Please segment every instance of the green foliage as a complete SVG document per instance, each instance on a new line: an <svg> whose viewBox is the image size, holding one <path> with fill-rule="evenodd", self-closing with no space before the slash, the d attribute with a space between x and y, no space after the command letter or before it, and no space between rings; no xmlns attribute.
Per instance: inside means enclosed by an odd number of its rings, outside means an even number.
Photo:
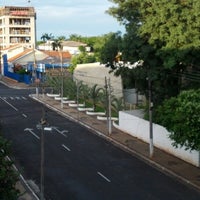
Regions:
<svg viewBox="0 0 200 200"><path fill-rule="evenodd" d="M121 112L124 108L124 102L122 96L121 98L117 98L116 97L112 98L112 100L111 104L113 111L115 111L117 114L120 110Z"/></svg>
<svg viewBox="0 0 200 200"><path fill-rule="evenodd" d="M57 50L62 49L62 40L59 39L59 38L55 38L57 39L54 39L52 43L52 47L54 51L56 50L59 51Z"/></svg>
<svg viewBox="0 0 200 200"><path fill-rule="evenodd" d="M80 46L79 49L79 51L83 53L87 51L86 50L84 46Z"/></svg>
<svg viewBox="0 0 200 200"><path fill-rule="evenodd" d="M102 94L104 94L104 88L99 88L97 84L93 85L90 89L90 95L89 93L91 100L92 98L93 107L96 112L97 102L102 98Z"/></svg>
<svg viewBox="0 0 200 200"><path fill-rule="evenodd" d="M115 59L116 56L121 49L121 41L122 43L121 33L119 32L115 33L111 33L106 35L108 36L105 37L105 43L100 50L100 61L103 63L108 63L108 62L112 64Z"/></svg>
<svg viewBox="0 0 200 200"><path fill-rule="evenodd" d="M108 114L108 100L106 96L105 88L100 87L96 84L91 87L85 84L81 81L74 81L72 77L64 77L63 82L63 97L67 97L71 100L77 100L77 102L81 103L85 103L86 108L87 107L93 107L96 112L100 111L102 112L106 111ZM47 75L47 80L48 86L52 87L54 91L52 92L56 93L60 93L61 85L61 76L53 76ZM111 96L111 101L112 115L117 116L118 116L118 112L124 108L124 105L123 98L116 98L115 96Z"/></svg>
<svg viewBox="0 0 200 200"><path fill-rule="evenodd" d="M79 97L78 98L83 101L84 104L89 98L88 93L89 95L90 87L89 89L88 85L82 83L84 82L78 82L78 90L79 92L78 93Z"/></svg>
<svg viewBox="0 0 200 200"><path fill-rule="evenodd" d="M200 89L197 90L190 90L181 92L179 96L171 98L171 99L165 101L162 106L158 106L160 107L156 110L156 116L153 118L157 121L156 122L162 125L168 129L171 132L170 137L174 142L173 143L177 148L179 144L181 146L185 145L186 149L190 149L192 150L194 149L199 151L200 149L200 114L199 116L200 110Z"/></svg>
<svg viewBox="0 0 200 200"><path fill-rule="evenodd" d="M10 154L10 144L7 140L3 139L0 135L0 199L4 200L8 200L17 199L18 195L19 197L19 192L15 187L16 183L18 180L18 175L14 170L12 161L8 160L7 156L11 155Z"/></svg>
<svg viewBox="0 0 200 200"><path fill-rule="evenodd" d="M77 91L77 86L76 84L71 77L65 77L63 83L63 96L67 97L71 100L75 100L76 99Z"/></svg>
<svg viewBox="0 0 200 200"><path fill-rule="evenodd" d="M200 15L199 11L200 5L198 0L190 0L186 1L180 0L174 0L170 1L166 0L155 1L143 0L127 0L123 1L119 0L111 0L116 6L111 7L107 12L116 18L126 27L126 33L124 36L122 43L122 60L133 62L140 60L145 61L139 72L138 69L133 69L128 76L128 71L120 68L116 74L121 75L123 79L124 86L130 85L131 81L127 81L127 79L132 79L136 84L139 91L145 94L147 89L147 85L144 81L149 73L152 82L153 90L153 95L154 105L158 105L165 99L178 95L181 89L199 88L200 84L200 75L199 58L198 58L200 51L199 47L200 41L199 33L200 21Z"/></svg>
<svg viewBox="0 0 200 200"><path fill-rule="evenodd" d="M114 59L121 47L121 33L119 32L115 33L109 33L101 36L89 37L83 37L79 35L74 34L70 36L70 39L76 41L82 42L87 44L91 49L92 55L90 52L89 56L85 51L84 49L81 49L81 54L78 55L72 58L72 62L71 71L75 68L77 64L88 63L97 62L99 61L103 63L109 62L113 61Z"/></svg>
<svg viewBox="0 0 200 200"><path fill-rule="evenodd" d="M73 71L77 65L77 64L92 63L96 62L97 60L94 54L89 54L85 52L82 52L78 55L76 55L72 57L71 62L70 68L70 72L74 72Z"/></svg>
<svg viewBox="0 0 200 200"><path fill-rule="evenodd" d="M59 76L53 76L47 75L46 78L47 83L51 88L52 86L52 88L54 91L54 93L60 93L61 85L61 80Z"/></svg>
<svg viewBox="0 0 200 200"><path fill-rule="evenodd" d="M49 40L53 39L54 37L51 32L50 34L47 33L43 33L45 34L42 34L41 38L43 42L44 43Z"/></svg>

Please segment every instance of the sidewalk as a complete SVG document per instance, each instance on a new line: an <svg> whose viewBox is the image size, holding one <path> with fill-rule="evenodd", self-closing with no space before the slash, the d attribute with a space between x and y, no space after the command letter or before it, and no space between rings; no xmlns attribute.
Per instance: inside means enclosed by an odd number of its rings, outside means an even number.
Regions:
<svg viewBox="0 0 200 200"><path fill-rule="evenodd" d="M22 89L29 88L30 86L22 82L18 82L18 81L5 76L2 76L1 74L0 78L0 82L3 83L3 84L8 86L9 87L17 89Z"/></svg>
<svg viewBox="0 0 200 200"><path fill-rule="evenodd" d="M31 95L34 99L44 104L48 107L77 122L85 126L90 129L96 134L108 140L117 146L132 154L150 165L155 167L159 170L175 178L183 183L196 189L200 191L200 169L190 164L159 149L154 147L154 153L153 158L150 159L149 154L149 144L145 143L130 135L112 126L112 134L108 136L108 127L106 121L97 120L96 116L90 116L83 112L78 111L76 108L69 107L69 106L65 104L62 110L60 101L57 101L52 98L46 96L41 95L37 96L35 95ZM13 84L11 80L4 78L0 80L1 82L3 80L5 84L11 87L16 86L16 82ZM26 84L20 83L20 86L18 83L17 86L19 88L30 88Z"/></svg>

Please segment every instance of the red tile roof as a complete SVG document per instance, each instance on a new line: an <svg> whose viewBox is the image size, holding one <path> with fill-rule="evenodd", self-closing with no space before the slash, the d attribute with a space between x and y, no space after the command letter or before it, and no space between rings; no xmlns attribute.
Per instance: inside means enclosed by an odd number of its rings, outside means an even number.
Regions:
<svg viewBox="0 0 200 200"><path fill-rule="evenodd" d="M9 59L8 58L8 62L11 62L23 56L24 55L33 51L33 49L25 49L24 51L14 56Z"/></svg>
<svg viewBox="0 0 200 200"><path fill-rule="evenodd" d="M55 57L60 58L62 52L62 56L64 60L66 58L70 59L71 58L71 54L67 51L59 52L61 51L41 51L43 52L51 57Z"/></svg>

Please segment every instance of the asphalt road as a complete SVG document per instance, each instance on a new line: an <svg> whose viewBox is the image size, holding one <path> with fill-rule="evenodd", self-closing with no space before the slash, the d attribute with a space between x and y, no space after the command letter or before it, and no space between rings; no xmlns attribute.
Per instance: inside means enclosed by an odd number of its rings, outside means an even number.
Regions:
<svg viewBox="0 0 200 200"><path fill-rule="evenodd" d="M34 181L40 187L40 152L41 130L35 128L42 116L42 111L45 110L47 120L50 126L54 127L52 132L44 131L45 166L44 167L44 191L46 200L129 200L196 200L200 199L200 193L170 177L160 172L133 156L125 152L108 142L92 133L88 129L61 116L53 111L46 108L39 103L31 99L28 95L31 91L8 89L6 86L0 85L0 119L2 126L2 132L5 137L12 142L13 159L17 167L26 179Z"/></svg>

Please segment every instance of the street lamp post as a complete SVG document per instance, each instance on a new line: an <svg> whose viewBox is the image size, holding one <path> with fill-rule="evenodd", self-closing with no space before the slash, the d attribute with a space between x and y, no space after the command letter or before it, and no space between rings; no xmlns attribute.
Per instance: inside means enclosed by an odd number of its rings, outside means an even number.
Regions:
<svg viewBox="0 0 200 200"><path fill-rule="evenodd" d="M107 113L106 111L107 115L108 129L108 134L111 135L112 131L112 127L111 112L111 91L110 78L107 79L107 77L105 77L105 87L106 95L106 99Z"/></svg>
<svg viewBox="0 0 200 200"><path fill-rule="evenodd" d="M46 116L44 108L42 110L42 117L39 124L37 124L37 128L41 130L41 135L40 140L41 142L40 146L41 144L40 148L41 152L39 153L41 153L40 162L40 200L44 200L44 131L50 131L53 129L50 127L44 127L48 125L48 124L46 120Z"/></svg>
<svg viewBox="0 0 200 200"><path fill-rule="evenodd" d="M40 174L41 172L40 177L40 200L44 200L44 126L45 125L41 124L41 159Z"/></svg>
<svg viewBox="0 0 200 200"><path fill-rule="evenodd" d="M153 130L152 115L153 104L152 99L152 86L150 77L148 77L148 92L149 100L148 98L149 104L149 141L150 139L149 144L149 148L150 158L154 157L153 156L154 151L153 144Z"/></svg>

